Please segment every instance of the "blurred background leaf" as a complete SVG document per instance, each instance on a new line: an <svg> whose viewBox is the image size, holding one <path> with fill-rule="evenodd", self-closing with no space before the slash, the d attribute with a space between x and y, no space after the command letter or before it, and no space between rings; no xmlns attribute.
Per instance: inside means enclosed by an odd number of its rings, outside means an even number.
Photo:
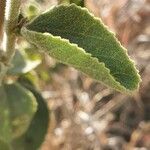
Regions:
<svg viewBox="0 0 150 150"><path fill-rule="evenodd" d="M23 50L17 50L15 54L15 55L12 60L10 69L8 70L8 74L11 75L17 75L26 73L32 70L38 66L41 62L41 58L39 54L36 54L38 53L34 51L33 48L27 48ZM27 53L28 51L28 55Z"/></svg>
<svg viewBox="0 0 150 150"><path fill-rule="evenodd" d="M58 4L69 4L73 3L79 6L83 7L84 5L84 0L58 0Z"/></svg>
<svg viewBox="0 0 150 150"><path fill-rule="evenodd" d="M37 110L37 105L36 100L32 93L28 90L21 86L20 84L16 83L14 84L5 84L4 87L6 95L8 105L9 109L9 120L12 136L12 138L16 138L20 136L27 130L34 115ZM10 136L11 138L11 135Z"/></svg>
<svg viewBox="0 0 150 150"><path fill-rule="evenodd" d="M24 150L35 150L39 149L41 145L45 139L46 134L48 130L49 120L49 111L46 103L45 102L45 101L39 92L35 90L35 89L32 85L32 84L29 80L24 78L20 78L19 81L20 83L33 93L36 98L38 105L38 109L27 131L23 136L19 138L14 141L14 147L15 149Z"/></svg>
<svg viewBox="0 0 150 150"><path fill-rule="evenodd" d="M2 143L3 146L3 142L7 144L10 144L11 138L12 140L11 133L12 135L10 120L10 112L11 114L9 107L9 102L7 100L7 96L5 92L4 87L1 86L0 89L0 139L1 143L0 141L0 147Z"/></svg>
<svg viewBox="0 0 150 150"><path fill-rule="evenodd" d="M9 145L0 139L0 146L1 150L10 150L11 149Z"/></svg>

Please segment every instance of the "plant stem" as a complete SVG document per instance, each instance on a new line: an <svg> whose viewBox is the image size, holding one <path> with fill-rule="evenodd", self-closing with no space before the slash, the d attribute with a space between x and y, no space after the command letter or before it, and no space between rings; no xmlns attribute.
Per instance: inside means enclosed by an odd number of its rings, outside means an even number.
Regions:
<svg viewBox="0 0 150 150"><path fill-rule="evenodd" d="M13 56L15 51L15 44L16 36L14 32L14 30L16 27L18 22L18 18L20 6L21 0L7 0L6 3L5 15L4 26L4 36L3 47L7 55L6 55L8 59L8 63L9 61Z"/></svg>
<svg viewBox="0 0 150 150"><path fill-rule="evenodd" d="M2 69L1 70L2 66L3 61L1 64L0 69L1 69L0 72L0 83L3 77L6 73L8 69L8 66L7 66L10 62L13 56L14 56L15 50L15 45L16 37L15 32L14 32L18 22L19 9L20 9L21 0L6 0L5 16L4 25L4 30L3 45L3 49L5 57L5 69L4 67L4 63L3 66L4 69Z"/></svg>
<svg viewBox="0 0 150 150"><path fill-rule="evenodd" d="M4 14L5 4L5 0L1 0L0 3L0 43L1 45L2 35L2 31L4 18Z"/></svg>

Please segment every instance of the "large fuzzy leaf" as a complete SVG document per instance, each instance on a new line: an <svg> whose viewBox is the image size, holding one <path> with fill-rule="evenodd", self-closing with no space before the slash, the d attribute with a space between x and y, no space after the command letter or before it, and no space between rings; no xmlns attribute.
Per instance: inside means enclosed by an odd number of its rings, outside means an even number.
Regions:
<svg viewBox="0 0 150 150"><path fill-rule="evenodd" d="M97 80L102 82L107 85L115 89L123 92L132 91L138 88L140 78L134 65L127 55L126 49L122 47L112 32L108 31L107 27L103 24L101 20L93 16L85 9L72 4L73 5L61 5L54 8L44 13L36 18L26 26L22 28L21 33L29 42L34 43L38 47L46 51L53 57L65 64L68 64L83 72L88 75Z"/></svg>

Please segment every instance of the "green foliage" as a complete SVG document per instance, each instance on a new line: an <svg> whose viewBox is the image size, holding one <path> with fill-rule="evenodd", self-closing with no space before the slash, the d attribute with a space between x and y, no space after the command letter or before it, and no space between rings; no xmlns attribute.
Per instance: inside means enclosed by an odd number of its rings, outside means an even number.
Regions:
<svg viewBox="0 0 150 150"><path fill-rule="evenodd" d="M45 102L44 101L43 97L35 89L31 84L30 81L23 80L19 80L19 82L23 85L22 87L19 83L11 84L6 84L2 87L0 89L0 95L2 98L0 102L1 103L0 108L1 113L0 114L0 150L9 150L11 146L13 149L26 150L37 150L40 146L42 143L47 132L49 121L49 111ZM37 105L38 102L38 109L36 112ZM37 103L36 102L37 99Z"/></svg>
<svg viewBox="0 0 150 150"><path fill-rule="evenodd" d="M30 71L37 67L41 62L41 61L42 60L38 59L33 60L28 57L27 56L23 51L19 51L17 50L14 57L13 58L11 64L12 62L12 64L9 70L8 69L8 74L11 75L17 75L29 72Z"/></svg>
<svg viewBox="0 0 150 150"><path fill-rule="evenodd" d="M126 49L122 47L112 32L108 31L107 27L103 24L101 20L95 18L85 9L72 4L73 5L61 5L49 10L36 18L27 25L22 28L21 32L24 37L30 42L34 44L38 47L48 52L50 56L51 56L63 63L70 65L83 72L95 79L117 90L124 92L130 92L138 88L138 86L140 79L136 69L133 63L127 55Z"/></svg>
<svg viewBox="0 0 150 150"><path fill-rule="evenodd" d="M43 98L38 91L34 90L36 89L30 85L30 81L26 80L20 80L21 84L22 84L29 90L33 93L37 100L38 105L38 109L26 133L21 137L17 139L13 142L13 146L15 149L24 150L37 150L40 146L42 143L44 139L45 135L47 132L49 121L49 111L47 107L46 103L45 103Z"/></svg>
<svg viewBox="0 0 150 150"><path fill-rule="evenodd" d="M11 123L12 133L12 138L15 138L21 136L27 129L37 109L37 105L36 100L32 93L31 92L20 85L16 83L17 84L5 84L4 86L5 92L7 96L7 99L9 107Z"/></svg>
<svg viewBox="0 0 150 150"><path fill-rule="evenodd" d="M21 22L23 18L17 20L18 13L20 5L15 1L9 1L13 4L10 10L10 17L5 23L7 27L5 30L9 30L7 34L8 40L6 44L8 53L9 59L13 56L15 49L15 42L17 35L18 37L17 31L21 31L21 35L31 44L27 44L24 40L20 40L18 48L13 59L11 59L11 66L9 70L4 66L10 62L2 57L1 60L5 62L0 62L0 74L4 75L6 71L4 70L8 70L7 75L9 77L15 77L18 83L14 83L13 79L6 78L8 84L4 83L0 88L0 150L37 150L41 145L47 132L49 121L49 110L42 96L35 88L32 84L37 84L38 77L34 75L34 71L30 72L41 63L41 58L38 54L37 49L46 51L50 56L65 64L72 66L82 72L110 87L122 92L132 92L138 88L140 80L138 73L133 63L129 58L127 54L127 50L123 47L115 37L113 33L109 31L107 27L103 24L101 20L90 14L87 9L76 6L84 6L84 0L61 0L58 2L67 4L72 3L76 3L69 5L59 5L42 14L35 18L40 11L39 6L34 2L30 4L23 14L28 17L28 20L32 20L27 24L22 26ZM41 69L39 75L46 79L48 74Z"/></svg>
<svg viewBox="0 0 150 150"><path fill-rule="evenodd" d="M26 16L29 20L31 19L38 15L40 12L40 8L37 2L36 1L32 1L30 2L29 2L27 6L26 7L26 8L23 13L25 17Z"/></svg>
<svg viewBox="0 0 150 150"><path fill-rule="evenodd" d="M0 150L10 150L10 146L5 142L0 139Z"/></svg>
<svg viewBox="0 0 150 150"><path fill-rule="evenodd" d="M21 84L16 83L14 84L6 84L1 87L0 92L1 99L0 100L0 112L1 110L0 119L0 140L10 144L11 140L16 138L22 135L27 129L37 109L37 104L35 98L31 92L20 85Z"/></svg>
<svg viewBox="0 0 150 150"><path fill-rule="evenodd" d="M37 105L36 100L32 93L28 90L22 87L21 85L17 84L5 84L4 87L7 97L7 99L9 107L11 123L12 131L13 131L12 134L13 138L15 138L21 136L27 129L37 109Z"/></svg>
<svg viewBox="0 0 150 150"><path fill-rule="evenodd" d="M0 147L4 147L1 145L7 145L4 143L9 143L11 140L11 136L10 138L11 132L11 127L9 118L10 114L9 107L6 94L4 88L5 87L0 87Z"/></svg>
<svg viewBox="0 0 150 150"><path fill-rule="evenodd" d="M70 0L70 3L75 3L75 4L83 7L84 5L84 0Z"/></svg>

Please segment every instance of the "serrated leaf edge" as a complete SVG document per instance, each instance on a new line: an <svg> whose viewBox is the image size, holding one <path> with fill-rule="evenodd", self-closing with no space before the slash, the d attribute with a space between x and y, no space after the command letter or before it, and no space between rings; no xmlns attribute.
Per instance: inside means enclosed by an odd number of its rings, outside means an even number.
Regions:
<svg viewBox="0 0 150 150"><path fill-rule="evenodd" d="M84 52L84 54L92 58L94 60L92 61L98 62L96 63L103 65L101 66L105 67L106 70L114 82L117 82L115 83L119 85L117 86L121 88L120 89L119 91L121 92L125 92L129 94L133 91L127 89L123 86L119 83L121 82L116 81L114 77L110 74L110 69L105 66L104 62L100 62L96 57L92 57L92 55L91 54L86 52L83 48L79 47L76 43L69 43L71 42L67 39L62 38L59 36L53 36L52 34L48 33L39 33L34 31L30 31L24 27L23 27L21 31L22 35L25 37L29 36L29 34L35 34L33 35L38 34L46 36L49 36L53 38L54 39L60 40L70 45L71 46L75 47L77 49L82 52ZM107 86L109 85L107 85L101 81L95 80L97 81ZM41 47L41 46L37 44L38 48L43 49L43 47ZM76 68L78 66L72 65L71 66L72 66ZM57 60L60 62L64 63L63 61ZM71 65L67 63L64 64L66 64L70 66ZM85 74L84 71L83 73Z"/></svg>
<svg viewBox="0 0 150 150"><path fill-rule="evenodd" d="M122 92L122 91L129 94L130 94L139 89L139 83L137 86L135 90L132 90L128 89L122 85L121 84L121 83L116 80L111 73L110 69L106 67L105 63L103 62L101 62L97 59L99 58L93 57L91 53L87 53L84 49L78 46L77 43L72 43L67 39L65 39L60 36L54 36L51 34L46 32L44 33L33 31L30 30L25 27L29 25L27 23L26 26L24 26L21 30L22 36L23 34L25 38L28 35L24 32L28 32L27 31L34 34L43 34L45 36L51 36L52 38L61 40L72 46L76 47L79 50L85 53L85 55L90 56L93 60L94 61L102 65L106 68L107 71L110 75L113 81L115 81L121 89L121 90L118 91ZM116 34L109 30L109 28L100 20L102 19L95 17L92 13L91 14L87 8L85 8L81 7L74 4L67 5L63 4L64 5L59 5L51 8L51 9L46 11L41 14L43 14L47 13L53 9L55 9L61 7L69 8L70 7L75 7L80 10L81 8L84 11L94 19L92 20L94 20L102 24L107 31L111 34L116 41L123 50L124 54L128 57L128 61L129 60L131 65L132 65L134 70L137 74L139 82L141 82L141 77L140 79L139 71L136 69L135 64L135 63L127 53L127 49L124 48L115 36L115 35ZM107 85L101 81L98 81L107 86L109 85ZM69 65L68 63L65 64ZM74 67L76 68L75 64ZM32 22L33 21L29 22L32 23ZM38 47L40 47L39 44ZM35 18L36 19L38 16ZM61 62L60 59L59 61ZM62 63L64 63L63 61ZM34 19L33 20L34 22Z"/></svg>

